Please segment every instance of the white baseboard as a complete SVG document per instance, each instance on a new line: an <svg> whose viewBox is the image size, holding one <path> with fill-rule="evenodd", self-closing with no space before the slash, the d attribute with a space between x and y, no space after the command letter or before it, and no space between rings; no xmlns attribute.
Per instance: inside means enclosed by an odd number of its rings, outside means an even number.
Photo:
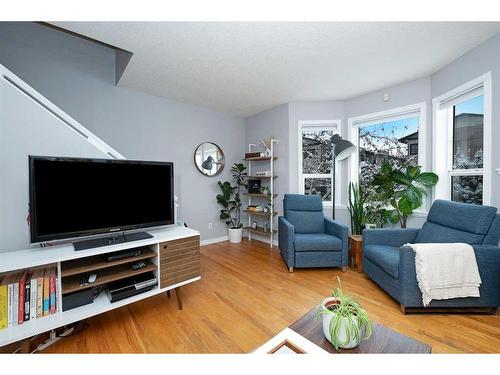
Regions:
<svg viewBox="0 0 500 375"><path fill-rule="evenodd" d="M204 246L212 244L221 242L228 241L228 236L226 235L227 236L218 237L204 240L200 241L200 246Z"/></svg>
<svg viewBox="0 0 500 375"><path fill-rule="evenodd" d="M252 234L252 238L259 241L269 244L270 242L269 238L267 237L261 236L257 234ZM273 246L278 246L278 240L273 240ZM243 237L246 238L244 237L248 238L248 235L244 235Z"/></svg>
<svg viewBox="0 0 500 375"><path fill-rule="evenodd" d="M224 242L229 240L228 236L226 235L227 236L218 237L204 240L200 241L200 246L205 246L216 243ZM269 243L269 238L263 237L253 233L252 238L254 238L262 242L270 244ZM273 246L278 246L278 242L277 240L273 240ZM248 238L248 236L244 235L243 238Z"/></svg>

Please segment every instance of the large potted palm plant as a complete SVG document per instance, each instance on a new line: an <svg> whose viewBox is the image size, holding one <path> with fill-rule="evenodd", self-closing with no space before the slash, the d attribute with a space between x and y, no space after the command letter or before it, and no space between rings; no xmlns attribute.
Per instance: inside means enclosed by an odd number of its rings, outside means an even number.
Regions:
<svg viewBox="0 0 500 375"><path fill-rule="evenodd" d="M230 243L241 243L243 226L241 222L241 209L240 188L245 186L244 181L247 174L246 171L246 167L241 163L235 163L231 169L233 180L235 181L235 185L233 185L227 181L223 182L219 181L218 185L221 191L216 198L218 203L222 206L219 217L220 219L225 221L228 231L228 235Z"/></svg>

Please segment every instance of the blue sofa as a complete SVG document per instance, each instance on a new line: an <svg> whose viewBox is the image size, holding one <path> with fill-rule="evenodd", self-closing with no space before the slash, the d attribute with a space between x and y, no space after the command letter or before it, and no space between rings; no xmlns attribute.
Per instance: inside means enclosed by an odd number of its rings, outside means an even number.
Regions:
<svg viewBox="0 0 500 375"><path fill-rule="evenodd" d="M279 247L283 258L291 273L295 267L305 268L310 267L340 267L344 270L348 262L348 227L324 216L321 196L315 195L285 194L283 202L284 208L284 216L279 216Z"/></svg>
<svg viewBox="0 0 500 375"><path fill-rule="evenodd" d="M493 207L467 204L440 200L436 200L430 210L426 221L421 229L406 228L402 229L372 229L363 231L363 266L365 274L400 303L403 313L423 309L421 292L417 283L415 267L415 255L412 249L404 245L408 243L438 243L463 242L472 245L474 249L482 283L480 287L480 297L459 298L444 300L433 300L428 307L431 310L441 308L474 308L494 313L500 304L500 249L498 245L500 233L500 215L496 214L497 209Z"/></svg>

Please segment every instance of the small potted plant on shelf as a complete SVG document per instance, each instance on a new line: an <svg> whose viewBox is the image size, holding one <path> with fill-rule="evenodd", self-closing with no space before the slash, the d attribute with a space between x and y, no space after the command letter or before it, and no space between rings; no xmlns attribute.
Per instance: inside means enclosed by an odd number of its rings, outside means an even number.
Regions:
<svg viewBox="0 0 500 375"><path fill-rule="evenodd" d="M245 187L244 180L247 174L246 171L246 167L241 163L235 163L231 169L233 180L236 182L234 186L228 181L223 182L219 181L218 183L221 193L217 195L217 202L222 206L219 217L221 220L225 220L228 230L228 235L230 243L241 243L243 226L241 222L241 210L240 187Z"/></svg>
<svg viewBox="0 0 500 375"><path fill-rule="evenodd" d="M358 346L362 340L366 340L371 336L372 328L370 320L365 310L352 298L344 294L341 287L340 278L337 276L338 288L333 289L332 296L325 299L318 308L317 312L317 316L322 318L323 330L325 336L331 343L337 351L341 348L349 349Z"/></svg>

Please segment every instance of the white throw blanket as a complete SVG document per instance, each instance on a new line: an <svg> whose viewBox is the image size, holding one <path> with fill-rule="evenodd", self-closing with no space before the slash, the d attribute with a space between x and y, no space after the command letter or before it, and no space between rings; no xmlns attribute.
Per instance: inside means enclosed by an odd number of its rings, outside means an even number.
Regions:
<svg viewBox="0 0 500 375"><path fill-rule="evenodd" d="M463 243L420 243L416 244L408 244L415 252L416 277L422 293L423 306L427 306L434 299L446 299L468 297L480 297L479 288L481 281L474 251L471 245Z"/></svg>

